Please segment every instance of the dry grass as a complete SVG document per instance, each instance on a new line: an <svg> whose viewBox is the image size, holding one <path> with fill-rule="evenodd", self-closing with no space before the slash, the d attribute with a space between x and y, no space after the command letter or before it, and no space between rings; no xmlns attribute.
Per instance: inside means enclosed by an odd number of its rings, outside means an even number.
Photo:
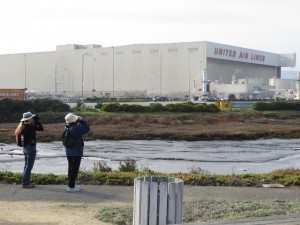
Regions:
<svg viewBox="0 0 300 225"><path fill-rule="evenodd" d="M210 113L196 114L180 114L172 113L152 114L117 114L89 115L85 116L86 120L91 123L91 131L86 137L87 140L98 139L109 139L113 140L126 139L144 139L148 140L153 139L185 140L189 141L198 140L236 140L266 138L300 138L300 113L271 115L262 113L238 113L230 112L231 113L208 114ZM38 137L39 141L47 141L60 140L61 132L63 131L64 123L53 123L51 124L44 124L45 131L39 133ZM14 130L17 125L17 123L2 123L0 130L0 142L10 143L14 142Z"/></svg>

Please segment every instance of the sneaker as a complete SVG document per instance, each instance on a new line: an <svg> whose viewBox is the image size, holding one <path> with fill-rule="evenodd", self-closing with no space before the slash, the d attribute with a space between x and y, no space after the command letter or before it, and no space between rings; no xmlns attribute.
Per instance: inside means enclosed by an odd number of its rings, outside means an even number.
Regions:
<svg viewBox="0 0 300 225"><path fill-rule="evenodd" d="M76 186L73 188L67 187L67 190L65 191L70 192L79 192L80 190L81 189L77 186Z"/></svg>
<svg viewBox="0 0 300 225"><path fill-rule="evenodd" d="M25 188L34 188L35 186L35 184L30 184L28 185L23 185L20 187Z"/></svg>

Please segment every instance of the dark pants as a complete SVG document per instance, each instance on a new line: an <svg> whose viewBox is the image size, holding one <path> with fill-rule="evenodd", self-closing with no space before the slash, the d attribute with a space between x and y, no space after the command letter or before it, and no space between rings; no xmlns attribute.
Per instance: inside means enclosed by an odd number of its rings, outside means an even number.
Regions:
<svg viewBox="0 0 300 225"><path fill-rule="evenodd" d="M77 177L78 174L82 156L67 156L68 162L68 181L69 179L68 185L70 188L74 188L75 186L75 181Z"/></svg>
<svg viewBox="0 0 300 225"><path fill-rule="evenodd" d="M22 179L22 186L26 186L30 184L30 178L32 169L35 161L36 155L36 146L24 146L23 149L23 153L25 157L25 162Z"/></svg>

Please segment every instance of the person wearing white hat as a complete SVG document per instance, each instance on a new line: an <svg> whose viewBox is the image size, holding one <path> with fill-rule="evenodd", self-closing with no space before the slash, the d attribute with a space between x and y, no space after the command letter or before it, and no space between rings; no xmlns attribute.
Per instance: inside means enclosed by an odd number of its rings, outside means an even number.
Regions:
<svg viewBox="0 0 300 225"><path fill-rule="evenodd" d="M23 153L25 157L25 162L22 179L22 188L34 188L35 185L30 183L30 178L32 169L35 161L36 155L36 131L41 131L44 129L42 125L39 120L38 116L29 112L25 112L27 113L24 113L20 123L15 132L17 137L23 137L22 141L21 146L23 146Z"/></svg>
<svg viewBox="0 0 300 225"><path fill-rule="evenodd" d="M72 140L73 138L73 140L69 147L65 145L66 153L68 161L68 184L67 191L70 192L76 192L80 191L80 187L75 185L75 181L78 175L80 165L83 154L83 150L84 144L82 136L90 131L90 128L86 121L84 121L82 117L78 116L73 113L70 113L65 116L65 120L67 124L65 127L65 131L68 130L68 135L69 135Z"/></svg>

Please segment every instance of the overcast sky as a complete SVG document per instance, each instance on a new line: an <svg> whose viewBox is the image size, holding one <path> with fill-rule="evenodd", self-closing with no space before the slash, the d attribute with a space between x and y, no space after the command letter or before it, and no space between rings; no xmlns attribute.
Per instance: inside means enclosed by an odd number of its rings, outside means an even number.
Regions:
<svg viewBox="0 0 300 225"><path fill-rule="evenodd" d="M284 53L297 52L297 67L290 70L300 70L300 1L296 0L176 0L64 0L0 0L0 19L1 35L0 54L42 51L50 51L55 50L57 44L69 44L73 43L82 44L99 44L105 47L141 43L162 43L177 42L200 41L204 40L278 53Z"/></svg>

